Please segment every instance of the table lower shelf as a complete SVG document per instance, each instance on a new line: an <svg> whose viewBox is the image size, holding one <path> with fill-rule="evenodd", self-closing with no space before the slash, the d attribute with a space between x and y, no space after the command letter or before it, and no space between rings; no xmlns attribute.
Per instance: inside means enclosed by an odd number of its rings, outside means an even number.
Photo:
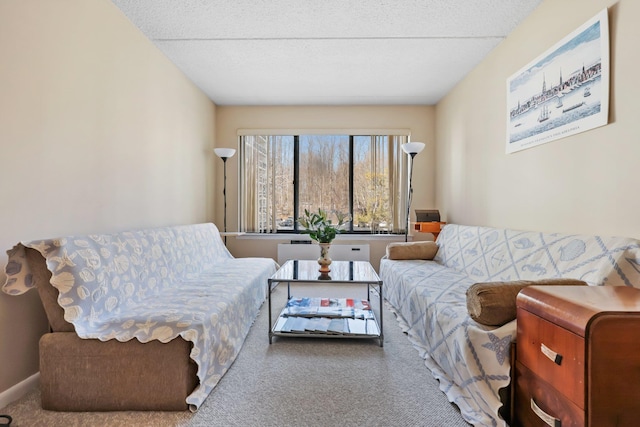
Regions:
<svg viewBox="0 0 640 427"><path fill-rule="evenodd" d="M380 336L380 330L374 315L373 317L364 319L356 318L332 317L310 317L284 316L280 315L273 328L274 335L303 336L315 335L328 336L357 337L368 338L376 338Z"/></svg>
<svg viewBox="0 0 640 427"><path fill-rule="evenodd" d="M289 304L280 313L271 330L271 335L294 337L352 338L380 339L382 346L382 336L379 324L367 301L363 301L368 308L363 309L356 301L357 308L349 307L323 307L317 306L293 307Z"/></svg>

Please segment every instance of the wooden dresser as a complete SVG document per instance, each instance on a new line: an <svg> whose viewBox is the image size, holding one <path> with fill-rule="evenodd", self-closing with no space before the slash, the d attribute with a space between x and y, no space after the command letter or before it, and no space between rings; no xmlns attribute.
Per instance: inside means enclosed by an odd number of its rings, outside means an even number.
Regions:
<svg viewBox="0 0 640 427"><path fill-rule="evenodd" d="M562 427L582 426L601 427L640 426L640 289L625 287L561 286L530 286L521 291L517 298L517 344L515 370L515 414L513 426L547 426Z"/></svg>

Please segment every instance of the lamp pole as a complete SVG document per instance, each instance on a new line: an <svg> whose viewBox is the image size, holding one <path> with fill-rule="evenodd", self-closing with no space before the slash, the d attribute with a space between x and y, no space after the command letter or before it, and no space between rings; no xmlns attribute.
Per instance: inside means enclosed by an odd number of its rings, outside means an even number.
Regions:
<svg viewBox="0 0 640 427"><path fill-rule="evenodd" d="M234 155L236 150L232 149L219 148L214 150L215 154L222 159L223 163L223 172L224 176L223 187L224 213L224 220L223 224L224 230L224 242L226 247L226 242L227 238L226 234L227 230L227 213L226 190L226 160Z"/></svg>
<svg viewBox="0 0 640 427"><path fill-rule="evenodd" d="M409 154L410 158L409 165L409 180L407 202L406 220L405 229L405 242L409 241L408 240L410 210L412 199L413 188L412 187L412 183L413 165L415 156L425 148L425 144L420 142L412 142L402 145L402 148L405 153Z"/></svg>
<svg viewBox="0 0 640 427"><path fill-rule="evenodd" d="M222 157L223 163L223 172L224 176L223 183L223 189L224 211L224 218L223 222L224 230L225 234L227 232L227 211L226 190L226 162L228 158L229 157ZM224 238L224 242L226 247L226 242L227 236L225 235Z"/></svg>
<svg viewBox="0 0 640 427"><path fill-rule="evenodd" d="M417 153L409 153L410 157L410 166L409 181L409 185L407 203L406 223L405 232L405 242L409 241L408 240L409 221L410 215L410 208L412 200L412 195L413 191L412 186L413 160Z"/></svg>

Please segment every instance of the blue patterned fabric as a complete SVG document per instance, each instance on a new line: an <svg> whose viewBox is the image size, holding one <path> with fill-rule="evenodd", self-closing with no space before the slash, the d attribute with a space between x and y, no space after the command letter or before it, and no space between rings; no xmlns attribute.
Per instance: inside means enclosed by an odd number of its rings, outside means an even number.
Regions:
<svg viewBox="0 0 640 427"><path fill-rule="evenodd" d="M500 327L488 327L477 323L469 317L466 304L466 289L475 283L491 281L532 280L561 277L579 279L591 285L611 285L640 287L640 240L625 238L556 234L477 227L449 224L444 227L437 240L439 249L433 261L412 260L394 261L382 258L380 266L380 276L384 283L386 298L396 313L401 325L450 400L459 407L465 420L477 426L506 426L498 414L501 404L498 391L510 383L510 344L516 337L515 320Z"/></svg>
<svg viewBox="0 0 640 427"><path fill-rule="evenodd" d="M197 364L200 384L186 400L192 408L198 408L234 361L262 304L266 298L267 280L276 270L275 260L263 258L234 258L225 248L215 224L199 224L125 232L111 235L76 236L18 244L8 252L7 279L2 291L11 295L21 294L34 287L25 257L25 247L37 249L46 260L47 267L52 273L51 283L59 292L58 303L63 307L65 320L73 324L80 338L127 341L135 338L144 343L153 340L167 342L179 336L194 344L190 356Z"/></svg>

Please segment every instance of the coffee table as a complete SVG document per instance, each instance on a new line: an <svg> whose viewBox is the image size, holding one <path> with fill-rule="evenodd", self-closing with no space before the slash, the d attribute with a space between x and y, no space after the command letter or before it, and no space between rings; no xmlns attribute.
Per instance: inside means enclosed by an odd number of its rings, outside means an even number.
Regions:
<svg viewBox="0 0 640 427"><path fill-rule="evenodd" d="M358 338L379 339L379 345L383 347L383 283L369 262L365 261L333 261L330 266L332 272L320 275L318 261L302 260L288 260L268 281L269 335L269 344L274 336L303 337ZM314 286L332 284L367 285L367 300L351 298L308 298L291 296L291 282L299 285ZM271 291L281 282L287 282L287 305L281 311L275 322L272 321L272 306ZM372 290L379 295L379 322L370 303L370 294Z"/></svg>

